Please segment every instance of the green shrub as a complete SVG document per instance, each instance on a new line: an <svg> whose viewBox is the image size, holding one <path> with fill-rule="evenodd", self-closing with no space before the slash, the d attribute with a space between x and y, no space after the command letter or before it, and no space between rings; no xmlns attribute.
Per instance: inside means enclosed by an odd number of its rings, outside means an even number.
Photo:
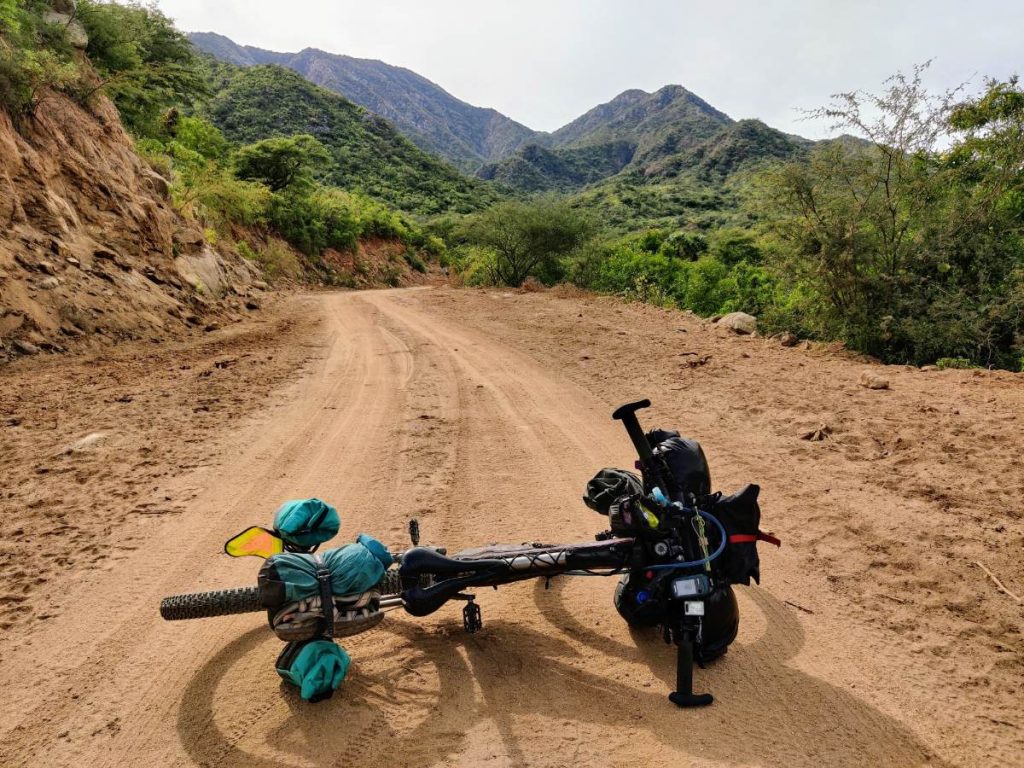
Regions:
<svg viewBox="0 0 1024 768"><path fill-rule="evenodd" d="M465 285L478 286L490 284L495 266L496 256L494 252L488 249L473 245L460 245L448 251L449 266L458 274Z"/></svg>
<svg viewBox="0 0 1024 768"><path fill-rule="evenodd" d="M313 136L306 134L299 134L288 137L272 137L242 147L234 154L234 167L236 176L241 179L262 183L273 192L280 192L288 188L304 189L312 185L314 169L330 161L330 156L325 147Z"/></svg>
<svg viewBox="0 0 1024 768"><path fill-rule="evenodd" d="M426 273L427 269L426 265L420 257L412 249L408 249L404 252L403 256L408 265L417 272Z"/></svg>
<svg viewBox="0 0 1024 768"><path fill-rule="evenodd" d="M969 359L960 357L942 357L937 360L935 364L940 369L970 369L979 367Z"/></svg>
<svg viewBox="0 0 1024 768"><path fill-rule="evenodd" d="M76 15L90 37L86 52L100 77L100 82L85 89L80 96L85 100L98 91L104 91L113 99L127 128L139 136L155 136L161 133L161 116L169 107L192 104L207 93L204 70L190 42L156 6L136 2L120 3L78 0Z"/></svg>
<svg viewBox="0 0 1024 768"><path fill-rule="evenodd" d="M175 112L169 120L165 120L166 130L177 144L198 154L208 160L221 160L226 157L230 147L229 143L218 128L211 123L201 118L195 117L179 116Z"/></svg>
<svg viewBox="0 0 1024 768"><path fill-rule="evenodd" d="M444 241L437 235L425 235L423 244L421 248L424 252L435 258L441 259L444 255L446 251L446 246Z"/></svg>
<svg viewBox="0 0 1024 768"><path fill-rule="evenodd" d="M63 26L43 21L43 13L49 10L49 5L41 0L0 0L0 106L8 111L16 120L31 113L48 89L63 90L77 85L81 72L74 60L72 48L67 42Z"/></svg>
<svg viewBox="0 0 1024 768"><path fill-rule="evenodd" d="M173 159L169 156L167 148L161 140L147 138L136 141L135 146L136 153L156 172L167 179L171 179L173 175Z"/></svg>
<svg viewBox="0 0 1024 768"><path fill-rule="evenodd" d="M354 247L360 232L360 224L346 194L340 191L328 189L318 189L309 194L285 191L272 195L269 213L269 222L286 240L307 255L317 256L326 248L349 250Z"/></svg>
<svg viewBox="0 0 1024 768"><path fill-rule="evenodd" d="M255 251L246 241L238 241L235 245L237 251L242 257L259 265L265 278L271 281L284 277L295 279L301 278L304 270L294 253L277 241L271 240L263 250Z"/></svg>

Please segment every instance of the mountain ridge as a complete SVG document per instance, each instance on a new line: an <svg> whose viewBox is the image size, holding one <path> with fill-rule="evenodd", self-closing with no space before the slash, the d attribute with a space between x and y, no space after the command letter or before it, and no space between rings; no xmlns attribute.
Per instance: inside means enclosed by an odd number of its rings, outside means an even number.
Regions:
<svg viewBox="0 0 1024 768"><path fill-rule="evenodd" d="M539 133L492 109L472 105L457 98L435 83L411 70L373 59L362 59L309 47L295 53L282 53L251 46L239 45L225 36L210 32L189 33L189 38L198 49L223 61L244 67L275 63L295 71L315 84L333 91L390 121L416 145L444 158L464 172L471 173L486 162L507 156Z"/></svg>
<svg viewBox="0 0 1024 768"><path fill-rule="evenodd" d="M435 83L409 69L307 47L296 53L281 53L236 43L217 33L192 33L189 37L199 50L244 68L272 64L292 71L311 83L333 92L388 122L414 145L511 194L546 192L578 193L589 189L620 207L623 199L635 201L638 212L658 212L657 219L676 203L698 211L722 205L725 184L734 174L753 169L765 161L797 157L811 142L782 133L756 120L735 120L680 84L669 84L650 92L637 88L629 89L592 108L552 132L535 131L497 111L460 101Z"/></svg>

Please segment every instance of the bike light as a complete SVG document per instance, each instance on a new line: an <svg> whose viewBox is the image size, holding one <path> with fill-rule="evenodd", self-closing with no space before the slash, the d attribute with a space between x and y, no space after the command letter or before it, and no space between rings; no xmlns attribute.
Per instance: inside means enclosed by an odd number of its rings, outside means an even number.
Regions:
<svg viewBox="0 0 1024 768"><path fill-rule="evenodd" d="M638 604L643 604L648 600L650 596L648 591L644 590L639 590L636 594L635 598Z"/></svg>
<svg viewBox="0 0 1024 768"><path fill-rule="evenodd" d="M710 582L707 576L703 575L695 575L677 578L673 583L672 588L673 596L678 599L703 596L710 593Z"/></svg>

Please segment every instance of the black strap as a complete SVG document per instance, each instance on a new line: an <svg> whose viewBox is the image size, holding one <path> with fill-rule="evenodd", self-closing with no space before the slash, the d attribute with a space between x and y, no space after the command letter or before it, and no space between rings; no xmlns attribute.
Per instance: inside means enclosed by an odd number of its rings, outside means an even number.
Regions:
<svg viewBox="0 0 1024 768"><path fill-rule="evenodd" d="M331 585L331 574L320 554L313 554L313 559L317 566L316 574L320 589L321 605L324 619L323 634L327 637L333 637L334 631L334 610L333 595Z"/></svg>

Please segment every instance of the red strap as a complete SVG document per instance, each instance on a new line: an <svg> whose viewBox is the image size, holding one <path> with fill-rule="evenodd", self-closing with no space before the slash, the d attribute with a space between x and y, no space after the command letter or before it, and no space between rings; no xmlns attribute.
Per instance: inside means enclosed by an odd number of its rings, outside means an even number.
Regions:
<svg viewBox="0 0 1024 768"><path fill-rule="evenodd" d="M731 535L728 539L729 543L755 543L758 541L763 541L778 547L781 547L781 541L772 534L759 531L757 534L737 534Z"/></svg>
<svg viewBox="0 0 1024 768"><path fill-rule="evenodd" d="M758 535L736 534L729 536L728 540L730 544L745 543L756 543L758 540Z"/></svg>

